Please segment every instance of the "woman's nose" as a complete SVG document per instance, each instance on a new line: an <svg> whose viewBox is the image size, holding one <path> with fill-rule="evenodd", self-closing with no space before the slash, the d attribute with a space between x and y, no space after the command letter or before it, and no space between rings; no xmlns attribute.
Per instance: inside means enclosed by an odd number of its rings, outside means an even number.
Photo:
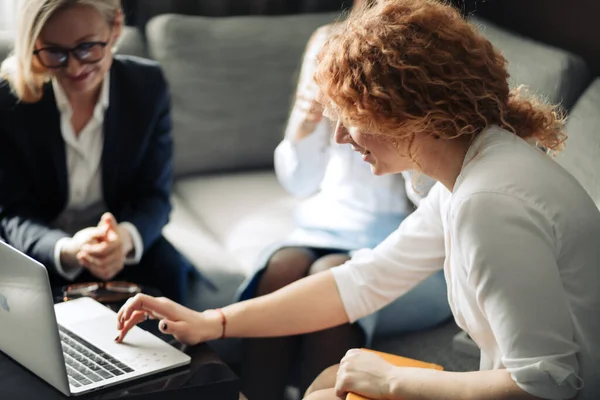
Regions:
<svg viewBox="0 0 600 400"><path fill-rule="evenodd" d="M65 69L68 74L72 76L78 76L82 71L85 67L83 66L81 62L71 55L68 60Z"/></svg>
<svg viewBox="0 0 600 400"><path fill-rule="evenodd" d="M338 121L336 125L334 140L335 139L336 143L341 144L347 144L352 142L349 132L339 120Z"/></svg>

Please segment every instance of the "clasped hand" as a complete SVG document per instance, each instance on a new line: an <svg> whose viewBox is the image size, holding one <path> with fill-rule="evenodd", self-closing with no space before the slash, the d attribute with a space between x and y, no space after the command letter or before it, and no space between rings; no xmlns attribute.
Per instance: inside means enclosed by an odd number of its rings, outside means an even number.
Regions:
<svg viewBox="0 0 600 400"><path fill-rule="evenodd" d="M64 251L67 255L67 259L72 264L76 264L89 270L91 274L100 279L106 281L113 279L124 267L126 256L133 247L132 238L128 231L119 225L112 214L106 213L102 217L99 223L96 227L91 227L83 229L75 234L64 246Z"/></svg>

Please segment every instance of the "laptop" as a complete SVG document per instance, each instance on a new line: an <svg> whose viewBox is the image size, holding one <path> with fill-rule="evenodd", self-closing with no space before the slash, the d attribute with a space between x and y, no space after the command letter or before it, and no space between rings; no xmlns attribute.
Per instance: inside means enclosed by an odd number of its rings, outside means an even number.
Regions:
<svg viewBox="0 0 600 400"><path fill-rule="evenodd" d="M122 344L115 343L114 339L118 334L116 313L91 298L83 298L54 305L47 271L43 265L6 244L0 241L0 350L67 396L79 395L186 365L192 361L190 357L148 332L136 326L130 331Z"/></svg>

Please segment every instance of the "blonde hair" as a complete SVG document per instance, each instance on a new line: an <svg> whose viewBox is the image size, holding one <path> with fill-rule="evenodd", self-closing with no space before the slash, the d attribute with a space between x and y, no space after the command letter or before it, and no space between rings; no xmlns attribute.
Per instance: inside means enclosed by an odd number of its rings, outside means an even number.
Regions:
<svg viewBox="0 0 600 400"><path fill-rule="evenodd" d="M498 125L525 139L532 139L548 149L559 150L566 138L561 110L530 95L523 88L509 89L505 57L452 7L437 0L381 0L376 7L357 9L324 46L320 54L316 77L321 90L325 108L333 115L337 114L343 122L371 133L407 141L411 147L416 133L422 132L433 134L442 139L453 139L464 135L473 138L490 125Z"/></svg>
<svg viewBox="0 0 600 400"><path fill-rule="evenodd" d="M35 47L35 43L44 26L52 15L59 10L77 5L89 5L98 10L111 24L121 9L121 0L20 0L17 16L17 24L13 52L2 64L0 68L0 76L8 81L15 95L23 102L34 103L41 100L43 84L48 81L49 77L46 69L36 67L33 61Z"/></svg>

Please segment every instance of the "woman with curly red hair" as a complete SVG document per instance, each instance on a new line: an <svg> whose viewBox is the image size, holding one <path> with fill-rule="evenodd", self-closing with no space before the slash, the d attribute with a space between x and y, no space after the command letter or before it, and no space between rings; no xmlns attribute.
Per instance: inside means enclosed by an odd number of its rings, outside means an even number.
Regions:
<svg viewBox="0 0 600 400"><path fill-rule="evenodd" d="M413 212L435 182L421 174L418 179L412 179L413 171L379 176L372 174L368 163L348 145L334 142L335 123L323 117L323 108L316 100L319 90L314 78L318 55L329 36L338 27L335 22L318 28L309 40L302 62L295 98L283 139L274 152L274 169L279 182L287 192L301 199L294 213L295 229L286 237L265 249L255 264L256 268L238 290L237 302L269 294L297 280L343 264L357 249L374 248L395 230L406 216ZM441 270L382 309L351 324L345 324L323 331L285 337L247 339L242 341L240 374L242 391L250 399L281 400L289 383L294 382L303 393L323 369L338 361L351 348L371 346L373 339L429 329L449 319L452 314L448 304L445 277ZM354 0L353 7L370 7L376 0Z"/></svg>
<svg viewBox="0 0 600 400"><path fill-rule="evenodd" d="M454 9L435 0L384 0L374 9L356 11L326 43L320 55L316 77L326 115L337 120L335 141L353 146L378 176L415 169L439 181L416 211L404 220L399 229L373 250L360 250L343 266L300 280L274 293L220 309L196 313L162 299L141 296L130 301L119 313L120 342L129 329L149 312L160 316L159 328L190 344L223 336L241 337L278 336L306 333L354 321L377 310L406 293L436 271L444 270L448 291L448 298L456 321L481 348L481 371L462 373L395 367L373 354L351 349L337 366L316 381L306 399L338 399L350 391L374 399L569 399L588 400L600 398L600 290L599 248L600 212L577 181L541 150L558 151L565 140L562 118L555 108L508 87L505 58Z"/></svg>

